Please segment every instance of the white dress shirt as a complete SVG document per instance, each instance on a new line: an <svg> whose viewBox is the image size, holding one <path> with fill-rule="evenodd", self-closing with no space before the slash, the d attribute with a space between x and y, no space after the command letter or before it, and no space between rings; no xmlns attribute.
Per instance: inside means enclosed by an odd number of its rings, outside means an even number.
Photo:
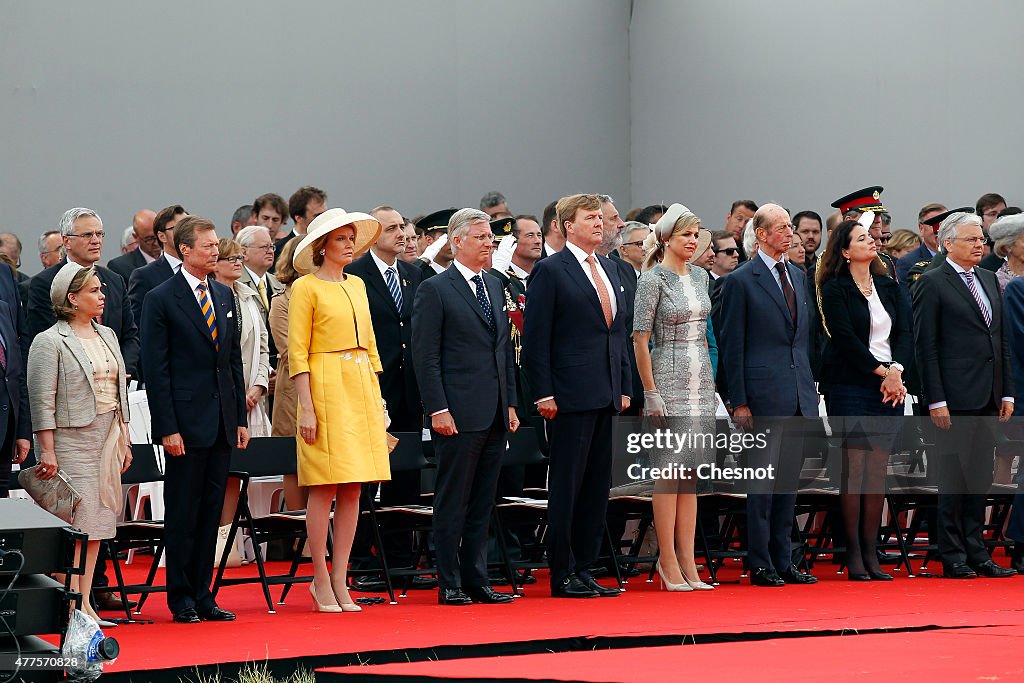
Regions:
<svg viewBox="0 0 1024 683"><path fill-rule="evenodd" d="M173 256L166 251L163 251L163 256L167 262L170 266L173 274L177 274L180 269L182 265L182 261L178 258Z"/></svg>
<svg viewBox="0 0 1024 683"><path fill-rule="evenodd" d="M190 288L195 299L200 306L201 311L201 304L199 304L199 293L197 289L200 284L204 284L207 289L207 297L212 306L212 295L209 293L210 289L209 278L200 280L193 275L186 269L181 270Z"/></svg>

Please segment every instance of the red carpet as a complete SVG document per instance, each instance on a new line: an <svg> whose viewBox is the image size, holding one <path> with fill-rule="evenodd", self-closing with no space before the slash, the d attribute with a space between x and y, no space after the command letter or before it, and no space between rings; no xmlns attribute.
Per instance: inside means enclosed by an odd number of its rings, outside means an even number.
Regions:
<svg viewBox="0 0 1024 683"><path fill-rule="evenodd" d="M311 614L307 587L298 585L276 615L268 615L258 584L223 589L218 604L239 614L236 623L183 625L172 623L162 594L152 595L142 615L155 620L153 625L127 624L110 631L121 644L121 655L106 673L161 669L247 661L286 660L360 652L362 661L390 661L392 652L437 647L578 638L623 637L755 633L889 629L938 625L945 627L988 626L997 628L858 636L854 638L825 637L644 648L643 653L628 650L516 656L516 671L589 680L629 680L629 670L649 680L662 678L652 672L678 670L678 666L733 666L760 672L770 646L772 662L815 662L831 673L834 662L856 663L880 671L899 670L902 648L950 653L964 666L975 660L1008 665L991 675L1007 675L1016 665L1011 655L1024 632L1024 579L956 581L898 576L895 582L850 583L829 564L818 564L819 585L766 589L728 583L709 593L668 594L639 578L632 580L625 595L615 599L563 600L549 598L543 575L514 605L438 607L434 591L413 592L398 605L374 605L357 614ZM403 674L477 676L506 669L502 658L423 663L431 668ZM914 666L927 666L939 676L944 669L919 653L907 660ZM984 658L966 656L967 648L980 641L993 641ZM388 673L392 663L360 668L361 673ZM130 581L146 569L138 565L128 568ZM722 579L736 579L737 570L725 570ZM238 575L255 573L249 567L231 571ZM972 676L983 669L956 669ZM787 657L799 648L800 660ZM843 663L844 676L855 672ZM273 587L275 601L282 589Z"/></svg>
<svg viewBox="0 0 1024 683"><path fill-rule="evenodd" d="M770 642L735 643L576 652L321 669L317 671L318 681L391 680L473 679L478 680L528 680L642 683L688 679L757 680L764 683L802 681L826 681L840 683L849 681L912 680L948 681L1024 679L1024 664L1016 654L1024 643L1024 629L1017 626L1010 628L980 628L953 632L939 631L834 637L782 639Z"/></svg>

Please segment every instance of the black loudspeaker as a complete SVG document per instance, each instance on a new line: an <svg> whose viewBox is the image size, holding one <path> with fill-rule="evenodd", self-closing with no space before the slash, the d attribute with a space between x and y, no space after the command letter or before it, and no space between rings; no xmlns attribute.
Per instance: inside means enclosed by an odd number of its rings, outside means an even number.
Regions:
<svg viewBox="0 0 1024 683"><path fill-rule="evenodd" d="M63 644L72 605L81 597L70 590L70 575L83 573L86 535L27 500L0 499L0 680L8 678L3 672L18 671L18 681L52 681L62 675L62 670L44 664L60 654L60 648L34 636L41 635L59 635ZM63 574L66 582L62 584L47 575L56 573ZM75 553L76 541L82 541L81 552Z"/></svg>

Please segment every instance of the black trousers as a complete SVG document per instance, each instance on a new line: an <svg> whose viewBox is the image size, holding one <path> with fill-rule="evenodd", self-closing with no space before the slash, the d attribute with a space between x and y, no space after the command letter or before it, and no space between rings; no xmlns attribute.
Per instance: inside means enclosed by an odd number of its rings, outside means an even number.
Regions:
<svg viewBox="0 0 1024 683"><path fill-rule="evenodd" d="M792 527L804 446L801 430L793 422L785 426L780 422L754 419L754 433L767 432L765 448L747 450L745 464L750 467L774 467L776 479L748 482L747 511L748 559L751 569L767 569L782 573L792 567Z"/></svg>
<svg viewBox="0 0 1024 683"><path fill-rule="evenodd" d="M168 605L172 613L177 614L188 608L206 612L216 606L210 589L215 559L216 540L232 449L222 429L215 444L208 448L199 448L186 445L185 454L177 457L166 456L164 496L165 506L165 525L167 596Z"/></svg>
<svg viewBox="0 0 1024 683"><path fill-rule="evenodd" d="M482 431L462 432L448 437L432 432L438 467L434 499L433 535L440 588L481 587L489 585L487 566L487 545L489 524L495 501L497 486L506 439L505 423L500 407L490 428Z"/></svg>
<svg viewBox="0 0 1024 683"><path fill-rule="evenodd" d="M991 559L983 538L983 531L987 493L993 481L994 450L996 438L994 427L996 406L992 403L980 411L951 411L951 428L947 433L933 427L938 447L938 529L937 540L938 550L944 567L960 563L976 566Z"/></svg>
<svg viewBox="0 0 1024 683"><path fill-rule="evenodd" d="M612 406L603 409L570 413L559 412L549 423L549 447L548 557L552 585L557 585L569 575L586 571L598 558L605 523L612 468L612 420L615 413Z"/></svg>

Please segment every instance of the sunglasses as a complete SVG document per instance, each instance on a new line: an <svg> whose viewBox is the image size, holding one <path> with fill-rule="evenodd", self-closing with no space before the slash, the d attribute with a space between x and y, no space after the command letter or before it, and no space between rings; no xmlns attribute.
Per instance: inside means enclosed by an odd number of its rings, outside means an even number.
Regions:
<svg viewBox="0 0 1024 683"><path fill-rule="evenodd" d="M892 234L890 233L882 233L880 236L879 241L884 244L889 242L891 240Z"/></svg>
<svg viewBox="0 0 1024 683"><path fill-rule="evenodd" d="M727 248L716 250L715 254L725 253L727 256L733 256L738 254L738 248L735 247L731 248Z"/></svg>

